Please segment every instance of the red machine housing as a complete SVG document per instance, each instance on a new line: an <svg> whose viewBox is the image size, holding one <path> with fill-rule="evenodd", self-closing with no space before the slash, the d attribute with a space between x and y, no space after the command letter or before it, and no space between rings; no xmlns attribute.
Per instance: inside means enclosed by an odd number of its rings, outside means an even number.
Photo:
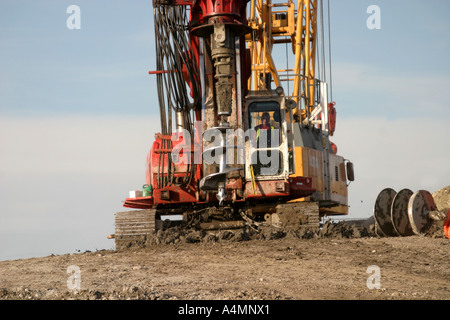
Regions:
<svg viewBox="0 0 450 320"><path fill-rule="evenodd" d="M201 149L194 147L200 144L192 142L185 138L183 134L177 132L170 135L155 134L155 140L151 149L147 156L146 171L146 184L152 187L153 193L151 196L134 198L127 198L124 204L125 207L146 209L161 204L191 203L198 201L197 187L200 177L200 172L201 166L198 157L201 153ZM191 174L191 183L187 184L180 184L183 180L188 178ZM174 183L168 183L169 179ZM169 157L171 157L171 161L169 163Z"/></svg>

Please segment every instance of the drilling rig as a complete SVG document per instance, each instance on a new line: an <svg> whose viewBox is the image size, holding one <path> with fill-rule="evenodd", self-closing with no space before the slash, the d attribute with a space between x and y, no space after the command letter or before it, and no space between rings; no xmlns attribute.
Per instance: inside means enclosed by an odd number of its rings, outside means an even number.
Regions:
<svg viewBox="0 0 450 320"><path fill-rule="evenodd" d="M323 0L304 0L275 3L269 0L153 0L155 34L156 70L148 73L156 77L161 129L156 135L146 162L145 184L142 190L130 192L123 205L134 210L115 213L115 236L117 248L128 242L141 240L154 231L165 227L170 216L181 216L184 223L205 229L240 228L251 222L272 223L293 223L307 227L318 227L322 216L348 215L348 185L354 178L353 164L338 154L336 145L329 140L335 131L336 115L335 103L328 98L331 89L325 80L325 40ZM289 214L290 219L282 219Z"/></svg>

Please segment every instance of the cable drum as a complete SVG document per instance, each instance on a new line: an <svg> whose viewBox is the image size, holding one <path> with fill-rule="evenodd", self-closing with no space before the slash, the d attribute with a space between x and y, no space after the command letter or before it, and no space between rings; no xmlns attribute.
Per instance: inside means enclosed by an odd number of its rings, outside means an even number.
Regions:
<svg viewBox="0 0 450 320"><path fill-rule="evenodd" d="M396 191L390 188L384 188L379 194L375 202L374 210L374 214L376 230L377 234L381 236L398 236L397 232L394 228L391 218L391 209L393 201L397 193Z"/></svg>

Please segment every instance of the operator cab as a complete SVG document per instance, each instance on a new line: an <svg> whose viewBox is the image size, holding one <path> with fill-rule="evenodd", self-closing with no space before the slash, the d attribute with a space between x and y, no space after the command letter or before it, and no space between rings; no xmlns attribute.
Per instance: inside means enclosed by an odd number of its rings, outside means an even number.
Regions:
<svg viewBox="0 0 450 320"><path fill-rule="evenodd" d="M252 169L255 179L262 179L266 180L279 179L289 174L286 131L286 112L284 106L284 95L280 95L275 91L266 91L262 92L250 92L246 99L246 124L249 141L247 145L246 177L250 178Z"/></svg>

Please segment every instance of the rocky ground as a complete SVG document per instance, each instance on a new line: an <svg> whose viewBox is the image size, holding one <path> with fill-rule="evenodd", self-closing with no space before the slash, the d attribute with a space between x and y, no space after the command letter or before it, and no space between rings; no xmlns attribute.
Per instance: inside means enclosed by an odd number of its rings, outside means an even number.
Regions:
<svg viewBox="0 0 450 320"><path fill-rule="evenodd" d="M328 221L320 231L304 230L288 231L267 227L259 233L250 228L238 231L207 232L203 231L170 229L156 234L144 247L134 247L118 251L108 250L7 261L0 261L0 300L136 300L284 300L324 299L357 300L409 300L413 299L450 300L450 269L448 265L450 248L450 240L445 237L441 228L436 228L425 236L397 237L382 238L375 235L373 225L360 226L349 223ZM450 208L450 186L434 194L438 208Z"/></svg>

